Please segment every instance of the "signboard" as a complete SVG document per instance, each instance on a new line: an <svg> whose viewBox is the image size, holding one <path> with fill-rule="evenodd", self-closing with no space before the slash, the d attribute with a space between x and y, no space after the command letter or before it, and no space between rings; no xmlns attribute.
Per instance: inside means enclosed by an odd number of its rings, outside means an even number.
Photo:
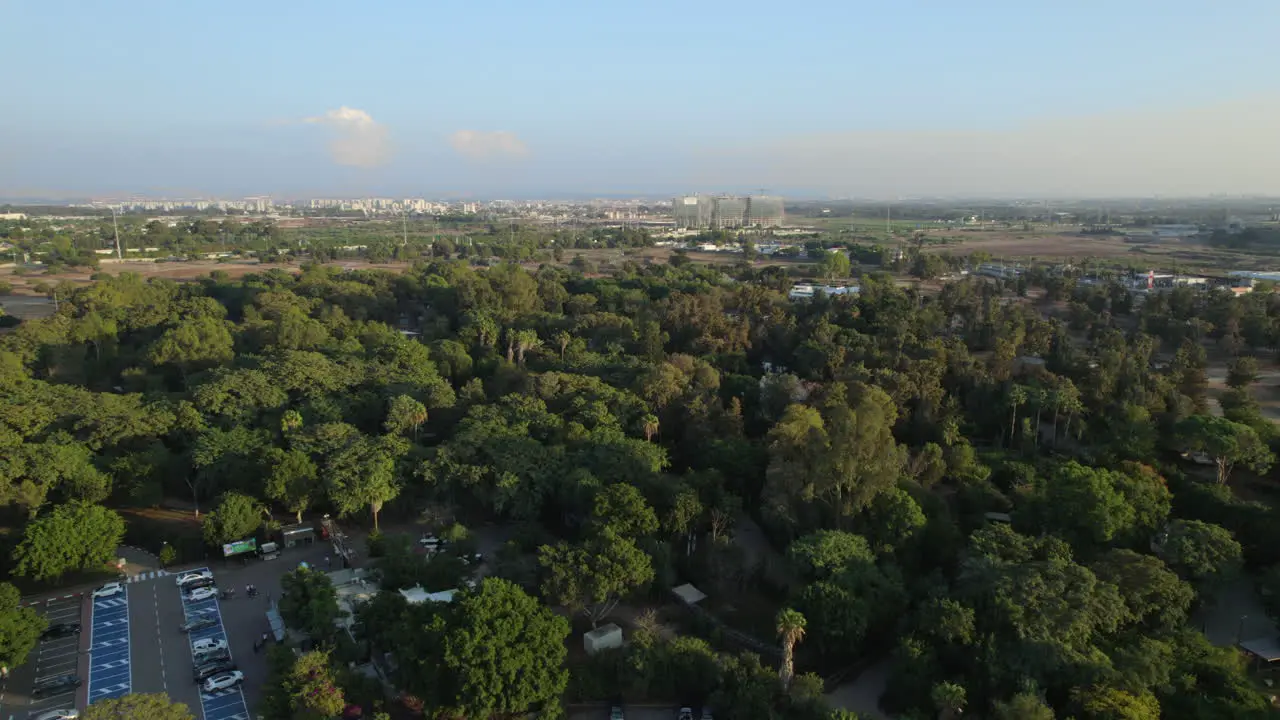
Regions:
<svg viewBox="0 0 1280 720"><path fill-rule="evenodd" d="M683 204L687 206L693 206L698 204L698 197L685 197L683 200Z"/></svg>
<svg viewBox="0 0 1280 720"><path fill-rule="evenodd" d="M224 558L239 554L250 552L255 552L257 548L257 543L256 538L250 538L246 540L237 541L223 545Z"/></svg>

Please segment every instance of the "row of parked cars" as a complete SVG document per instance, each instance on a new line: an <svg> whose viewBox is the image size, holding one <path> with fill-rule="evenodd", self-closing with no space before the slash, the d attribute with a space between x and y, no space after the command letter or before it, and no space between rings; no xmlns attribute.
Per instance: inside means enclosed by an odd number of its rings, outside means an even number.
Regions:
<svg viewBox="0 0 1280 720"><path fill-rule="evenodd" d="M210 693L235 687L243 682L244 676L232 660L226 639L202 638L191 643L193 659L193 681L201 685L203 692ZM217 596L218 592L212 572L205 570L182 573L174 579L179 590L189 602L196 602ZM216 626L220 621L212 614L204 613L190 618L179 628L181 632L189 633Z"/></svg>
<svg viewBox="0 0 1280 720"><path fill-rule="evenodd" d="M81 678L73 674L63 675L37 679L33 686L32 695L36 698L54 697L78 689L82 684ZM81 635L82 625L78 622L52 623L41 633L40 641L61 639ZM30 720L74 720L80 716L76 709L51 709L33 716Z"/></svg>
<svg viewBox="0 0 1280 720"><path fill-rule="evenodd" d="M677 712L677 720L695 720L694 710L690 707L686 706L680 708ZM612 705L610 713L610 720L625 720L625 714L622 705ZM707 707L703 707L700 716L701 720L714 720L711 709Z"/></svg>

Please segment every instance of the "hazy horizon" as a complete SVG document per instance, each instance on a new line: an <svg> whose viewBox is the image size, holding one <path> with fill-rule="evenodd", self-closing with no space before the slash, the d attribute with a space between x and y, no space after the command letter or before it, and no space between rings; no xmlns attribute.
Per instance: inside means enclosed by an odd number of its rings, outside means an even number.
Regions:
<svg viewBox="0 0 1280 720"><path fill-rule="evenodd" d="M989 198L1054 199L1280 196L1279 57L1268 49L1280 4L1239 0L1231 13L1189 0L1153 4L1088 2L1052 8L1000 0L960 6L919 1L894 4L815 2L784 7L760 2L649 3L643 11L567 0L549 9L512 2L383 3L373 13L335 2L260 6L235 0L212 8L130 0L99 14L64 0L2 3L16 32L7 46L12 57L30 58L4 89L11 111L0 115L0 198L421 196L487 199L611 196L660 197L686 192L765 190L797 199Z"/></svg>

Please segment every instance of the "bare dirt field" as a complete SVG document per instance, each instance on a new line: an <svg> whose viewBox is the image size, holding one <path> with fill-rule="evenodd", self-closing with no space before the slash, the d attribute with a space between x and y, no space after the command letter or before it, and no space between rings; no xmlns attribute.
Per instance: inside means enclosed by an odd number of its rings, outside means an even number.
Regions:
<svg viewBox="0 0 1280 720"><path fill-rule="evenodd" d="M1174 262L1187 269L1196 268L1230 267L1234 269L1269 269L1276 264L1276 258L1210 247L1197 242L1165 237L1151 242L1128 242L1121 236L1084 235L1077 232L995 230L978 231L930 231L925 237L959 238L960 244L924 246L927 252L946 252L957 255L968 255L979 251L988 253L995 258L1082 259L1090 258L1126 261L1139 266L1153 265L1166 268Z"/></svg>

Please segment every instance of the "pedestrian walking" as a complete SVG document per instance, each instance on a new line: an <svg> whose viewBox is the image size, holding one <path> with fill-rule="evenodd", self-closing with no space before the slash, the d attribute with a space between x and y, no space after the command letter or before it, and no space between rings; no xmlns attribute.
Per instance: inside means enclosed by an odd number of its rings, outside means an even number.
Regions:
<svg viewBox="0 0 1280 720"><path fill-rule="evenodd" d="M326 554L325 560L327 569L331 570L332 564L332 557L327 555Z"/></svg>

